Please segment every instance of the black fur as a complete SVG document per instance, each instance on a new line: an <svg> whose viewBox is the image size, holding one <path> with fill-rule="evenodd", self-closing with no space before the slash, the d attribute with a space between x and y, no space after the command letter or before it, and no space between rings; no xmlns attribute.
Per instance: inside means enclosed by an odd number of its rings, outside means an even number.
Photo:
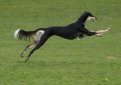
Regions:
<svg viewBox="0 0 121 85"><path fill-rule="evenodd" d="M85 26L85 22L89 16L91 17L95 17L89 12L84 12L84 14L82 14L80 18L75 22L69 25L65 26L58 26L45 28L34 30L36 31L28 31L26 32L22 30L21 30L20 34L21 32L20 36L21 35L20 39L22 39L23 35L22 37L23 34L26 38L27 37L29 36L29 38L32 34L37 32L37 30L43 30L45 31L41 38L38 42L34 49L32 50L28 56L28 57L25 61L26 63L29 59L29 58L33 52L41 47L51 36L56 35L66 39L72 40L76 38L77 37L83 37L84 35L91 36L96 34L96 32L92 32L86 29Z"/></svg>
<svg viewBox="0 0 121 85"><path fill-rule="evenodd" d="M33 31L26 31L22 29L20 30L18 34L18 38L21 40L22 39L26 40L29 39L30 41L30 37L36 33L37 31L42 30L46 30L43 28L39 28Z"/></svg>

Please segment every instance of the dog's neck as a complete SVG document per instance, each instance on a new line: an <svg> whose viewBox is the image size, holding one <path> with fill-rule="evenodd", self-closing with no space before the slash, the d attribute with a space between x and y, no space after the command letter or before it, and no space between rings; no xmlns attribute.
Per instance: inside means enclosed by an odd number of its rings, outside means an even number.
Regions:
<svg viewBox="0 0 121 85"><path fill-rule="evenodd" d="M85 27L85 24L83 23L81 23L81 27Z"/></svg>
<svg viewBox="0 0 121 85"><path fill-rule="evenodd" d="M88 16L83 14L77 21L77 22L85 24L86 20L87 20Z"/></svg>

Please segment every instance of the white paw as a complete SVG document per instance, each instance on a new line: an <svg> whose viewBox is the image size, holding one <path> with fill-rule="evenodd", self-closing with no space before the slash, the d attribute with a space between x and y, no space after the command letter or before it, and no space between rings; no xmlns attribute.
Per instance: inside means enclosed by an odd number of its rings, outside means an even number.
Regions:
<svg viewBox="0 0 121 85"><path fill-rule="evenodd" d="M109 30L110 31L111 28L110 27L106 29L108 33Z"/></svg>
<svg viewBox="0 0 121 85"><path fill-rule="evenodd" d="M102 33L98 34L95 35L98 37L102 37Z"/></svg>

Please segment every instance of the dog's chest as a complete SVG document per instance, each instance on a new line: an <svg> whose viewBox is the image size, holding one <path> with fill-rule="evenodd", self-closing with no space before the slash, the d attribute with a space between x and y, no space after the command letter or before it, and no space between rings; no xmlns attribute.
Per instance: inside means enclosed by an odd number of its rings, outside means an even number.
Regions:
<svg viewBox="0 0 121 85"><path fill-rule="evenodd" d="M83 36L83 34L81 33L76 33L70 36L71 39L74 39L81 36L82 38Z"/></svg>

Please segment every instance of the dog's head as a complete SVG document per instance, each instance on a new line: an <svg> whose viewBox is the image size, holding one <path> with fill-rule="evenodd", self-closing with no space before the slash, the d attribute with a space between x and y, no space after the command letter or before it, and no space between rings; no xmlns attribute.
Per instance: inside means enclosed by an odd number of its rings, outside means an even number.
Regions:
<svg viewBox="0 0 121 85"><path fill-rule="evenodd" d="M93 22L98 19L93 15L91 14L93 13L88 12L84 12L85 17L86 16L88 21L92 20Z"/></svg>

